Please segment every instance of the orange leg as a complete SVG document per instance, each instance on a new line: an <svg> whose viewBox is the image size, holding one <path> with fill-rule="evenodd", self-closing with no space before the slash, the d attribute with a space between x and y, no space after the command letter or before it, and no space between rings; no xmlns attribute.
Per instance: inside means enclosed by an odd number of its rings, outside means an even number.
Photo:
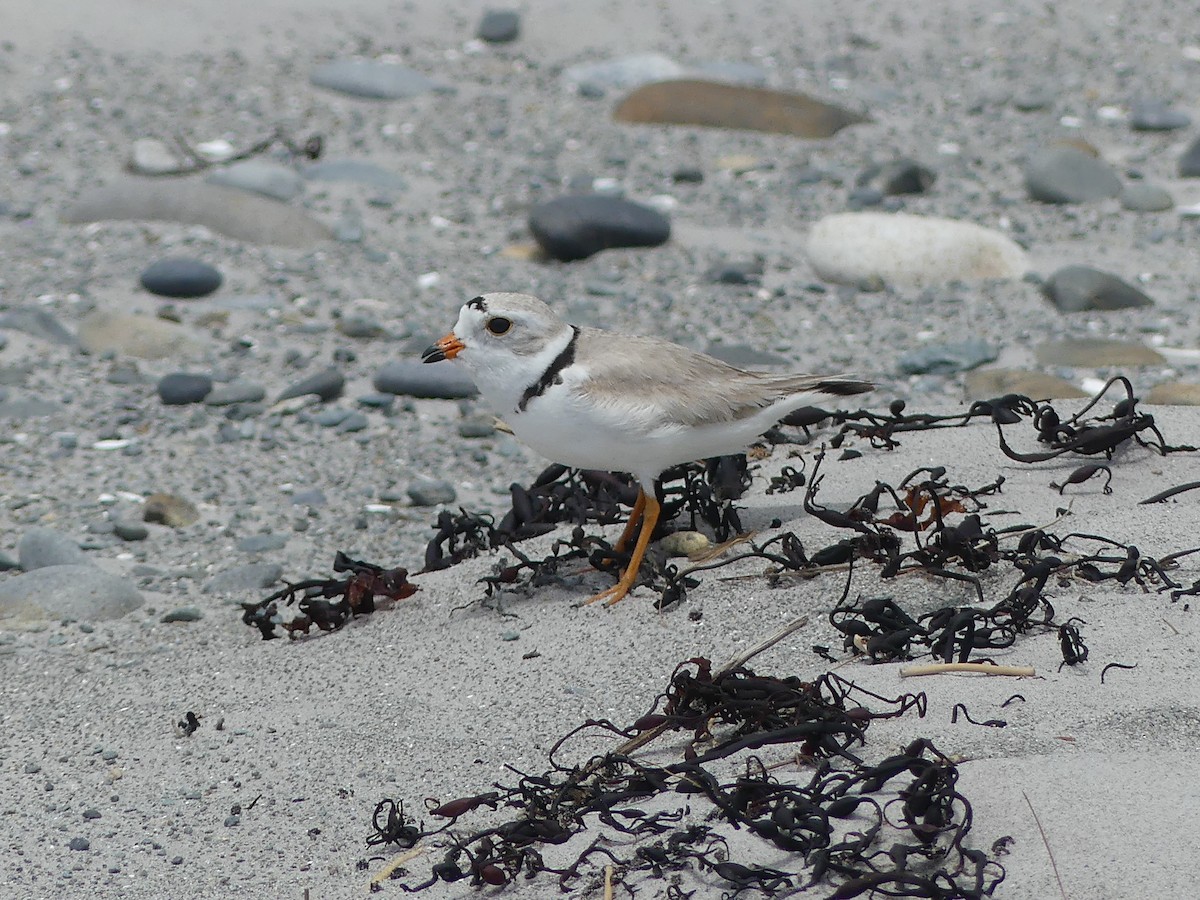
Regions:
<svg viewBox="0 0 1200 900"><path fill-rule="evenodd" d="M619 553L625 550L629 541L633 536L642 518L646 497L644 490L639 487L639 492L626 525L614 548Z"/></svg>
<svg viewBox="0 0 1200 900"><path fill-rule="evenodd" d="M660 504L653 495L648 495L643 491L644 500L641 529L628 566L616 585L595 595L586 601L585 605L605 600L605 606L611 606L623 599L635 583L648 545L660 514Z"/></svg>

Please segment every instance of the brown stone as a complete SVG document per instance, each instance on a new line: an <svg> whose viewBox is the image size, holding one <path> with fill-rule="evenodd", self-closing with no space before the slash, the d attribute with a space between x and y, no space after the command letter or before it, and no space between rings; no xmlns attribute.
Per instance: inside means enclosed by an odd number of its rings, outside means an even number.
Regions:
<svg viewBox="0 0 1200 900"><path fill-rule="evenodd" d="M614 120L631 123L687 125L750 130L793 135L806 138L827 138L847 126L868 121L864 116L804 95L762 88L686 79L653 83L636 89L619 104L614 114Z"/></svg>
<svg viewBox="0 0 1200 900"><path fill-rule="evenodd" d="M165 493L156 493L147 497L143 510L143 521L162 524L175 528L187 527L200 519L199 511L194 504L182 497Z"/></svg>
<svg viewBox="0 0 1200 900"><path fill-rule="evenodd" d="M1114 340L1085 338L1048 342L1040 345L1034 350L1037 361L1044 365L1053 365L1092 368L1123 366L1163 365L1167 360L1156 351L1140 343Z"/></svg>
<svg viewBox="0 0 1200 900"><path fill-rule="evenodd" d="M1156 405L1200 406L1200 384L1181 382L1166 382L1154 386L1143 398L1145 403Z"/></svg>
<svg viewBox="0 0 1200 900"><path fill-rule="evenodd" d="M995 398L1011 393L1021 394L1036 399L1061 399L1080 398L1088 396L1082 389L1064 379L1044 373L1017 369L996 368L992 369L980 369L967 373L965 377L965 387L968 400L979 400Z"/></svg>

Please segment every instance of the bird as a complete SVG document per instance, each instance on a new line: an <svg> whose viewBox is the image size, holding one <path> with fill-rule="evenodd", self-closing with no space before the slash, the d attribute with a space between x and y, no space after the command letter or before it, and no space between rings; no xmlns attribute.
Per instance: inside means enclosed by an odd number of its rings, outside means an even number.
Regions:
<svg viewBox="0 0 1200 900"><path fill-rule="evenodd" d="M575 468L629 473L638 483L638 495L616 549L622 553L637 532L630 560L616 584L585 602L617 603L631 591L661 511L655 484L665 470L687 462L742 452L752 441L792 411L827 398L854 395L873 389L873 384L847 376L781 375L749 372L667 340L569 324L536 296L513 292L491 292L466 301L451 332L423 351L423 363L451 360L464 367L484 399L522 442L551 461Z"/></svg>

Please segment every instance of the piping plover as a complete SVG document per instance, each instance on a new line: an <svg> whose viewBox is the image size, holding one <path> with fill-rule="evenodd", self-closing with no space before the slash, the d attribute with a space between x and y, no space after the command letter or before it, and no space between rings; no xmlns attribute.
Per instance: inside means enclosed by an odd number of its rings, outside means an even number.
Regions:
<svg viewBox="0 0 1200 900"><path fill-rule="evenodd" d="M627 472L637 480L641 490L616 549L622 550L642 522L631 558L618 583L587 601L619 602L633 586L660 512L654 486L661 473L672 466L710 457L737 453L791 411L824 398L857 394L872 389L872 384L845 377L758 374L741 370L703 354L657 338L622 334L564 323L542 300L521 293L487 293L464 304L453 330L423 353L425 363L451 359L465 366L485 399L523 442L554 462L577 468Z"/></svg>

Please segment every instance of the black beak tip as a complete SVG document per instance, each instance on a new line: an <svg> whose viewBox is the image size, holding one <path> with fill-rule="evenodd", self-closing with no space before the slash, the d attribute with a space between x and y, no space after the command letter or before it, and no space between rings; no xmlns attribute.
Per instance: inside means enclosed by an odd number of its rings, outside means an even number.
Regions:
<svg viewBox="0 0 1200 900"><path fill-rule="evenodd" d="M422 362L427 363L432 363L442 361L446 359L444 352L437 345L432 345L425 350L422 354Z"/></svg>

